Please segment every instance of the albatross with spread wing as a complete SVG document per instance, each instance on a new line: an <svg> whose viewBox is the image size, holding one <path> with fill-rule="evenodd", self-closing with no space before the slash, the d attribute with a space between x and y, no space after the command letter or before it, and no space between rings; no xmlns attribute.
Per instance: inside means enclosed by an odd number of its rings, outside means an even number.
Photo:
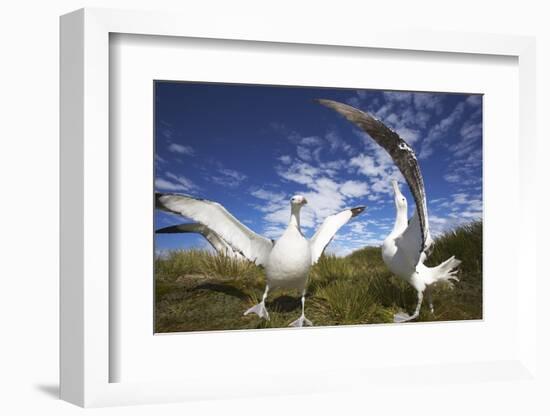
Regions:
<svg viewBox="0 0 550 416"><path fill-rule="evenodd" d="M386 265L394 274L410 283L417 290L418 300L414 314L410 316L405 313L399 313L394 316L394 322L405 322L418 318L422 303L424 291L431 285L437 282L453 280L458 280L456 276L456 268L461 262L453 256L434 268L425 266L424 262L431 252L434 243L430 235L427 208L426 195L421 171L413 148L395 132L379 120L367 113L345 104L330 100L320 99L319 103L334 110L366 132L375 142L387 151L407 182L416 203L416 211L411 220L407 222L407 201L400 191L396 181L391 182L394 189L397 214L393 230L384 241L382 248L382 256ZM430 309L434 312L430 294L429 299Z"/></svg>
<svg viewBox="0 0 550 416"><path fill-rule="evenodd" d="M193 220L205 227L202 231L216 236L215 243L224 242L218 246L223 248L225 244L248 260L265 268L267 281L261 302L247 310L244 314L256 313L260 318L270 319L265 303L269 290L275 288L287 288L298 289L301 293L302 315L288 326L300 327L313 324L305 316L305 297L308 274L312 265L316 263L326 247L339 229L351 219L362 212L366 207L359 207L348 209L327 217L323 223L311 239L307 240L302 233L300 226L300 210L307 202L306 198L300 195L293 196L290 201L291 211L289 224L280 238L275 242L257 234L240 222L221 205L215 202L179 194L156 194L156 208L184 216Z"/></svg>

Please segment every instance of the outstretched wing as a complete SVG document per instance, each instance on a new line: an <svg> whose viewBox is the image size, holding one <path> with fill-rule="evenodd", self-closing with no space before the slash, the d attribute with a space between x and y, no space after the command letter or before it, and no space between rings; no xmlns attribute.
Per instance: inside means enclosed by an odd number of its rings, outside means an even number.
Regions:
<svg viewBox="0 0 550 416"><path fill-rule="evenodd" d="M337 214L332 215L326 218L320 227L311 239L310 244L312 256L312 264L316 263L326 247L330 242L340 228L348 222L352 218L364 211L365 207L358 207L345 210Z"/></svg>
<svg viewBox="0 0 550 416"><path fill-rule="evenodd" d="M176 213L200 223L206 226L220 237L235 250L239 252L247 259L259 265L264 265L273 246L272 241L255 233L247 227L241 223L221 205L215 202L196 198L181 194L156 194L156 207L169 212Z"/></svg>
<svg viewBox="0 0 550 416"><path fill-rule="evenodd" d="M217 253L236 258L245 258L239 251L233 249L226 241L213 231L204 225L199 223L184 223L159 229L155 232L159 234L176 233L194 233L201 234L211 245L215 249Z"/></svg>
<svg viewBox="0 0 550 416"><path fill-rule="evenodd" d="M430 241L427 206L423 179L419 166L416 155L411 147L397 133L375 118L370 115L351 106L331 100L321 99L319 103L332 109L339 113L370 135L373 140L388 152L395 164L399 169L407 182L415 201L419 217L419 222L422 239L420 251L428 250Z"/></svg>

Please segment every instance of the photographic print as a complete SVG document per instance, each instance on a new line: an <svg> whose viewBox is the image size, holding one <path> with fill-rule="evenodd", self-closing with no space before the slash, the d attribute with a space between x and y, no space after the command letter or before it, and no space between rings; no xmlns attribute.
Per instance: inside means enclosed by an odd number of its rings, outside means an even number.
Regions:
<svg viewBox="0 0 550 416"><path fill-rule="evenodd" d="M177 332L467 320L482 319L482 167L482 95L476 94L160 81L154 81L155 204L155 333Z"/></svg>

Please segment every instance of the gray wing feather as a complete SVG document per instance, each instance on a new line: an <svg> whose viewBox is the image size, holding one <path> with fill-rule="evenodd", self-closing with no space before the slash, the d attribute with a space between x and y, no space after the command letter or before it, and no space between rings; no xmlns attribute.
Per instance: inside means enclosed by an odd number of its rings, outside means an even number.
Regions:
<svg viewBox="0 0 550 416"><path fill-rule="evenodd" d="M156 193L156 208L178 214L198 222L204 225L213 231L235 250L241 253L247 259L259 265L265 265L273 246L272 241L255 233L239 221L222 206L218 203L181 194L162 194Z"/></svg>
<svg viewBox="0 0 550 416"><path fill-rule="evenodd" d="M235 249L216 233L204 225L199 223L186 223L167 227L156 230L156 233L160 234L179 233L196 233L202 235L216 251L217 253L232 257L244 259L244 257L240 252Z"/></svg>
<svg viewBox="0 0 550 416"><path fill-rule="evenodd" d="M351 106L331 100L319 99L319 103L334 110L359 127L363 130L379 145L387 151L407 182L415 201L419 216L419 220L422 238L421 251L429 250L432 241L429 233L429 229L427 207L424 183L416 155L410 145L395 132L380 121L368 114Z"/></svg>

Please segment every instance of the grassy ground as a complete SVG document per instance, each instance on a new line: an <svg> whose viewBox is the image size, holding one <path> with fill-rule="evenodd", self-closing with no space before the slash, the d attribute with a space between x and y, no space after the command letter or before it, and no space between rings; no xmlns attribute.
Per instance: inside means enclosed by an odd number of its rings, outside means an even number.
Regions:
<svg viewBox="0 0 550 416"><path fill-rule="evenodd" d="M211 254L205 251L171 251L167 256L156 259L155 270L156 311L155 318L156 332L180 332L187 331L285 327L300 315L300 301L298 292L274 290L270 292L266 305L270 315L270 321L261 320L255 315L243 316L243 312L261 299L265 283L264 270L249 263ZM311 270L306 301L306 315L315 326L360 324L389 323L393 321L393 314L401 310L412 313L416 303L416 294L410 285L393 276L384 265L379 248L367 247L342 258L323 254L320 260ZM457 320L478 319L482 318L482 223L476 222L448 233L437 240L434 251L427 264L433 267L453 255L462 260L458 275L460 281L451 289L447 287L436 287L433 293L435 313L431 313L426 306L422 308L419 321Z"/></svg>

